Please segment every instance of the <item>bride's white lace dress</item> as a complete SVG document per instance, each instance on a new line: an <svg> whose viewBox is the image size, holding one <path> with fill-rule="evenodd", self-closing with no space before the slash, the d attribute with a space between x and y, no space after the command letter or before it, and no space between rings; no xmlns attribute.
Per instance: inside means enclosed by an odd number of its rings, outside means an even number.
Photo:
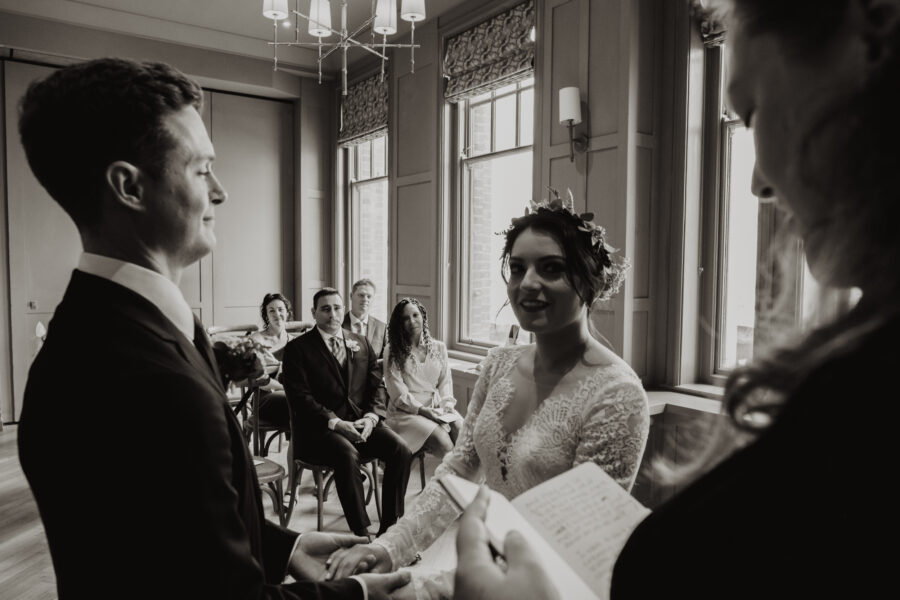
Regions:
<svg viewBox="0 0 900 600"><path fill-rule="evenodd" d="M566 393L554 394L545 399L522 427L509 435L502 429L503 415L515 393L513 370L518 360L530 346L498 347L489 353L473 393L456 447L445 458L426 487L400 521L373 542L384 547L390 555L394 568L404 567L414 561L417 554L432 544L460 514L436 480L442 474L453 473L476 482L485 481L493 489L510 499L550 478L583 462L594 461L629 491L634 482L649 431L649 411L646 393L634 371L623 362L595 367ZM413 577L418 598L448 598L452 596L452 578L445 575L429 580Z"/></svg>

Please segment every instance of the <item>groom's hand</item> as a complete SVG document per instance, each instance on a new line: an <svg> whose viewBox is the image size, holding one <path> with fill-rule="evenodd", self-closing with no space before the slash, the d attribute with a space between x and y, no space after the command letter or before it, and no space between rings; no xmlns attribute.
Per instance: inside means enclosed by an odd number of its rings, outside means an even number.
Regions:
<svg viewBox="0 0 900 600"><path fill-rule="evenodd" d="M454 598L469 600L558 600L558 595L554 587L545 574L539 560L523 537L517 531L511 531L504 540L504 548L507 567L505 573L494 561L488 545L488 534L484 524L489 498L488 488L482 486L477 496L465 511L460 521L457 539L457 550L458 560L456 573Z"/></svg>
<svg viewBox="0 0 900 600"><path fill-rule="evenodd" d="M289 571L295 579L302 580L317 581L323 579L326 572L325 562L332 553L341 548L345 548L367 542L367 538L348 534L342 534L319 532L309 532L301 535L299 543L290 559L289 566Z"/></svg>

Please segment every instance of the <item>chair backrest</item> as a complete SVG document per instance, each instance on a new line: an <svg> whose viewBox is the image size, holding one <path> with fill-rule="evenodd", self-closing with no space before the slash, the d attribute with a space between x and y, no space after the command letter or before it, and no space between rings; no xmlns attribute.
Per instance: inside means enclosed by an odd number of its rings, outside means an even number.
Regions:
<svg viewBox="0 0 900 600"><path fill-rule="evenodd" d="M213 339L218 336L229 335L243 336L258 331L258 326L255 324L245 324L241 325L226 325L222 326L216 325L208 326L207 331L208 335Z"/></svg>
<svg viewBox="0 0 900 600"><path fill-rule="evenodd" d="M316 325L310 321L291 321L286 324L286 331L292 334L297 335L301 334L313 328Z"/></svg>

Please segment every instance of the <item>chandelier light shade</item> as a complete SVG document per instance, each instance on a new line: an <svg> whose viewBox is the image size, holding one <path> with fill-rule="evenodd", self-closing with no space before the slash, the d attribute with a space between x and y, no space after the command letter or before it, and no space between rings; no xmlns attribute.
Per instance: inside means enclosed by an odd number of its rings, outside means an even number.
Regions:
<svg viewBox="0 0 900 600"><path fill-rule="evenodd" d="M397 5L396 0L377 0L375 20L373 28L376 33L382 35L394 35L397 31Z"/></svg>
<svg viewBox="0 0 900 600"><path fill-rule="evenodd" d="M309 0L308 14L300 11L301 0L295 0L295 9L288 9L288 0L263 0L263 15L273 21L273 41L269 42L273 49L273 69L278 71L278 55L277 50L279 46L298 47L312 47L318 49L318 71L320 84L322 80L322 64L333 52L340 51L341 61L342 95L347 96L347 51L352 48L366 51L381 59L381 75L383 81L388 48L410 48L411 73L414 73L414 50L417 46L414 40L415 22L425 20L424 0L404 1L402 18L411 23L411 43L387 43L387 36L395 34L398 29L398 0L372 0L372 15L353 30L348 29L347 8L348 0L340 0L340 28L332 28L331 0ZM291 41L278 41L278 22L288 18L293 12L295 39ZM317 38L315 42L300 41L299 17L307 20L309 34ZM363 31L373 31L371 42L357 39ZM329 37L333 33L339 38L332 42L323 42L323 38ZM376 43L374 37L376 33L382 36L380 43Z"/></svg>
<svg viewBox="0 0 900 600"><path fill-rule="evenodd" d="M288 8L288 0L264 0L263 5L263 15L267 18L277 21L282 20L287 18L289 13Z"/></svg>
<svg viewBox="0 0 900 600"><path fill-rule="evenodd" d="M402 0L401 7L400 17L402 20L414 23L414 22L423 21L426 17L424 0Z"/></svg>
<svg viewBox="0 0 900 600"><path fill-rule="evenodd" d="M327 37L331 35L331 9L329 0L310 0L310 8L308 28L309 34L318 38Z"/></svg>

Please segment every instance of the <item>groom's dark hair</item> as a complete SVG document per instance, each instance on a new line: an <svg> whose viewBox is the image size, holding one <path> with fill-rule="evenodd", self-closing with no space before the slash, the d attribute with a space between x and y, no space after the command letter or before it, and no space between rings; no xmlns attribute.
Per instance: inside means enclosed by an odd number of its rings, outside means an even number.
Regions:
<svg viewBox="0 0 900 600"><path fill-rule="evenodd" d="M202 107L202 91L198 85L176 69L164 63L140 62L105 57L60 69L46 78L31 84L20 104L19 131L30 167L41 184L72 218L79 227L98 222L101 208L99 200L108 165L118 160L127 161L155 178L161 174L168 152L176 142L163 123L164 116L188 106Z"/></svg>

